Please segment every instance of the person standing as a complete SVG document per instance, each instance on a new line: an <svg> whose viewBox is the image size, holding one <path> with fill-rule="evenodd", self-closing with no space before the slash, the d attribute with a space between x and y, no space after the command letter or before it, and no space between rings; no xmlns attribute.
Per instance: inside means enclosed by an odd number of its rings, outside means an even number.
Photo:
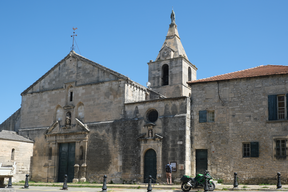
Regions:
<svg viewBox="0 0 288 192"><path fill-rule="evenodd" d="M172 183L172 168L170 164L170 161L166 166L165 168L166 172L167 184L169 184L169 180L171 185Z"/></svg>

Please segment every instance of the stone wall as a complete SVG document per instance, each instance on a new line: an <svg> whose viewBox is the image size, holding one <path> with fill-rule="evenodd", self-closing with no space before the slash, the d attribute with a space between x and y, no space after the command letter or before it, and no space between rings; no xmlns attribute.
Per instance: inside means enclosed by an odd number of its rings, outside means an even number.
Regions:
<svg viewBox="0 0 288 192"><path fill-rule="evenodd" d="M251 78L215 82L192 84L192 93L191 97L192 101L192 155L194 159L192 162L192 169L195 174L195 149L208 149L208 169L215 178L222 179L226 182L232 182L234 172L238 173L240 183L255 183L260 184L272 181L276 182L277 171L281 173L286 183L288 175L287 169L288 167L288 159L275 159L275 138L287 138L288 134L288 121L268 121L268 95L288 93L288 79L286 75L276 75L278 76ZM243 157L243 143L249 143L251 142L259 142L259 157ZM209 122L199 123L199 111L210 110L215 112L215 122Z"/></svg>
<svg viewBox="0 0 288 192"><path fill-rule="evenodd" d="M38 129L21 129L19 130L19 134L30 139L34 141L33 156L31 159L31 169L30 180L35 181L41 181L46 182L52 180L46 179L52 177L51 175L47 173L47 167L44 165L48 163L48 144L45 139L45 134L47 130L42 128ZM55 166L54 161L51 165L51 167L53 166L54 167ZM54 169L53 172L51 173L54 173Z"/></svg>
<svg viewBox="0 0 288 192"><path fill-rule="evenodd" d="M0 125L0 132L1 130L5 130L16 131L17 132L20 126L20 120L21 108L18 109L18 110L7 119L1 124Z"/></svg>
<svg viewBox="0 0 288 192"><path fill-rule="evenodd" d="M140 135L147 134L143 137L148 137L148 127L145 125L149 122L147 115L151 109L157 110L158 114L158 118L153 128L153 134L161 135L164 138L156 143L151 140L139 140L141 149L138 153L141 159L140 169L140 173L143 174L144 160L144 156L147 149L151 148L156 151L157 157L157 176L160 181L165 181L166 178L165 173L165 166L169 161L173 162L177 162L177 171L172 173L173 180L178 179L183 175L190 172L190 155L185 154L191 151L190 140L190 99L186 97L179 97L177 98L169 98L147 101L128 103L125 106L126 118L131 119L138 122L137 128ZM131 131L136 127L130 127ZM183 165L183 169L180 169L180 165Z"/></svg>
<svg viewBox="0 0 288 192"><path fill-rule="evenodd" d="M144 156L147 149L152 149L156 151L157 157L157 182L165 182L165 166L168 161L177 162L177 171L172 173L173 180L178 179L185 174L185 169L190 170L186 152L190 150L190 139L189 134L187 140L187 130L190 130L190 116L189 111L190 103L190 99L186 97L175 98L145 101L133 103L125 104L125 117L111 121L91 122L86 122L90 131L88 135L87 152L87 169L86 180L92 182L103 182L103 175L108 175L108 182L121 183L137 181L143 182L144 176ZM33 163L32 167L31 180L48 182L53 181L57 181L58 167L58 163L59 159L58 154L59 143L66 142L71 142L71 135L60 139L55 137L55 143L52 139L48 140L46 128L21 129L20 134L34 140L35 144L33 156ZM143 138L139 138L143 133L147 133L147 112L152 108L156 110L160 113L153 129L153 138L148 138L148 134ZM76 148L75 157L75 164L80 164L80 169L83 161L79 161L79 153ZM52 145L53 151L51 160L48 159L49 149ZM155 138L155 133L164 138ZM134 113L137 106L138 112ZM180 169L180 164L184 166Z"/></svg>
<svg viewBox="0 0 288 192"><path fill-rule="evenodd" d="M141 85L131 81L131 82L126 83L125 88L125 103L128 102L133 102L142 101L146 99L147 97L146 95L148 94L145 87Z"/></svg>
<svg viewBox="0 0 288 192"><path fill-rule="evenodd" d="M81 119L85 122L93 122L117 119L121 117L123 109L124 93L124 81L111 81L108 82L83 86L77 86L73 87L73 93L74 97L71 103L66 96L70 90L69 88L43 92L35 94L27 94L22 96L21 124L21 128L28 128L47 127L52 125L56 120L60 120L60 123L64 124L65 115L67 111L71 111L71 123L75 125L75 118ZM79 117L78 108L80 106L84 107L84 113L80 114L83 117ZM61 117L56 118L58 109L63 111ZM67 105L69 108L68 110L64 109Z"/></svg>

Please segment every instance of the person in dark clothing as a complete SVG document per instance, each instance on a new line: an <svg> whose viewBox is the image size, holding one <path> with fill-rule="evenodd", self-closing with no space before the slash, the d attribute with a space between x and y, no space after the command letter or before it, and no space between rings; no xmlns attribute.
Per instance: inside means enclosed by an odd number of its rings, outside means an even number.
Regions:
<svg viewBox="0 0 288 192"><path fill-rule="evenodd" d="M172 183L172 168L170 164L170 161L166 166L165 168L166 172L167 184L169 184L169 180L171 185Z"/></svg>

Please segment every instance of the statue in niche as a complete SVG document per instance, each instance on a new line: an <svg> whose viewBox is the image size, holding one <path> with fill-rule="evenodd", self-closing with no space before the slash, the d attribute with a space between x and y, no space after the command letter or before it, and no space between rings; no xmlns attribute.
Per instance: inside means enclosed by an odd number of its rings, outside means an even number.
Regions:
<svg viewBox="0 0 288 192"><path fill-rule="evenodd" d="M71 113L69 112L66 113L65 124L67 126L71 126Z"/></svg>
<svg viewBox="0 0 288 192"><path fill-rule="evenodd" d="M148 129L148 136L149 138L153 137L153 129Z"/></svg>

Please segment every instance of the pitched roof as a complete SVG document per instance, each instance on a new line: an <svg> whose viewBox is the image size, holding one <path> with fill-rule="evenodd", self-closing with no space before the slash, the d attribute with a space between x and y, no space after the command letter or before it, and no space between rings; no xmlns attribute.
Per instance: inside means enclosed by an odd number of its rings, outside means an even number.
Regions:
<svg viewBox="0 0 288 192"><path fill-rule="evenodd" d="M15 132L14 131L2 130L0 133L0 139L8 140L19 141L33 143L33 141L24 137L19 135Z"/></svg>
<svg viewBox="0 0 288 192"><path fill-rule="evenodd" d="M74 57L78 58L78 59L86 62L96 67L98 67L122 79L131 80L128 77L121 74L95 62L88 59L78 54L74 51L72 49L69 54L55 65L41 77L35 82L20 94L23 95L25 94L34 86L41 80L45 78L48 74L56 68L65 60L70 57Z"/></svg>
<svg viewBox="0 0 288 192"><path fill-rule="evenodd" d="M275 75L288 74L288 66L278 65L262 65L260 66L243 70L225 74L211 77L197 80L186 82L189 84L200 83L218 81L228 80L246 78L257 77Z"/></svg>

